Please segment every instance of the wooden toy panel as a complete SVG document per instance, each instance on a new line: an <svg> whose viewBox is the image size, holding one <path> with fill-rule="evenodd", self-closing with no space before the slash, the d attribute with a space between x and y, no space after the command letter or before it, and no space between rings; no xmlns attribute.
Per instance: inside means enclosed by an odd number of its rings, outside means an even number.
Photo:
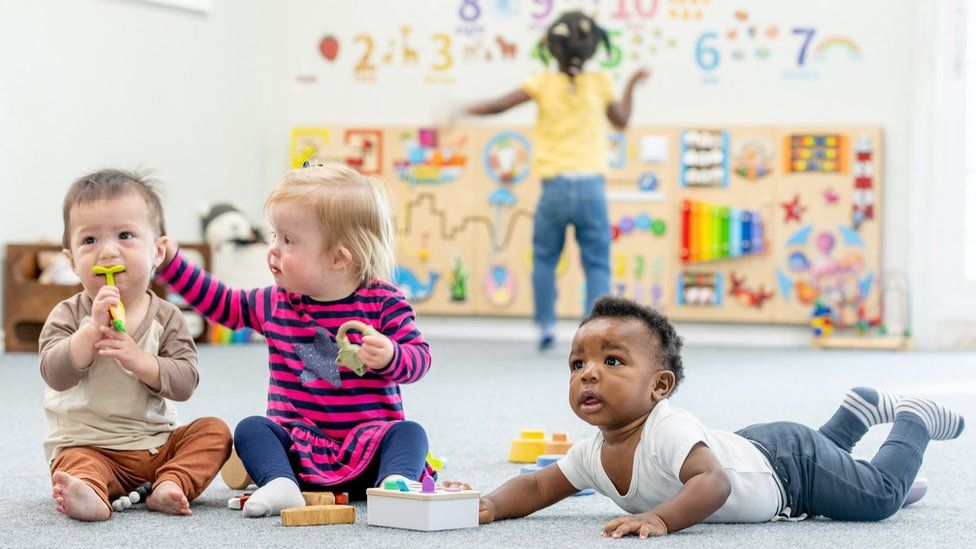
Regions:
<svg viewBox="0 0 976 549"><path fill-rule="evenodd" d="M608 139L607 197L615 237L611 250L612 292L652 305L677 320L804 324L817 298L834 307L844 325L880 312L882 131L876 127L699 127L633 127ZM295 168L307 160L339 160L384 179L391 191L398 228L398 284L420 313L458 315L532 316L531 276L532 215L542 188L530 168L532 129L480 127L455 128L384 127L380 128L318 127L295 128L290 157ZM584 278L572 229L567 231L564 258L557 270L557 312L566 318L581 315L585 293ZM683 259L683 206L686 202L709 214L710 224L696 217L711 252ZM747 229L733 215L741 213L762 221L762 235L748 251L732 254L731 238ZM460 283L458 265L467 275L467 285Z"/></svg>

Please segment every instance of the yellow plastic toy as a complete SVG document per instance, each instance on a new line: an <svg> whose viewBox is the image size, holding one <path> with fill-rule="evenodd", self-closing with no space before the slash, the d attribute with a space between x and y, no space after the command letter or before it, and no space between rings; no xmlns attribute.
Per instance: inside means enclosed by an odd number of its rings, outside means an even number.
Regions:
<svg viewBox="0 0 976 549"><path fill-rule="evenodd" d="M120 299L118 305L110 307L109 311L112 318L115 329L121 333L126 333L125 320L125 309L123 304ZM125 270L125 267L121 265L116 265L111 267L93 266L93 272L97 275L104 275L108 286L115 286L114 275Z"/></svg>
<svg viewBox="0 0 976 549"><path fill-rule="evenodd" d="M518 438L513 439L509 456L508 458L510 462L521 463L535 463L538 456L546 453L546 446L549 441L545 437L545 432L542 430L522 429Z"/></svg>
<svg viewBox="0 0 976 549"><path fill-rule="evenodd" d="M359 376L363 376L366 372L366 368L358 356L359 345L351 343L346 335L349 330L357 331L364 336L373 335L379 335L378 331L363 322L353 320L345 322L341 325L336 335L336 341L339 346L339 352L335 362L340 366L344 366L352 370Z"/></svg>
<svg viewBox="0 0 976 549"><path fill-rule="evenodd" d="M430 452L428 451L426 458L426 461L431 467L435 472L440 470L444 468L445 464L444 460L435 456Z"/></svg>

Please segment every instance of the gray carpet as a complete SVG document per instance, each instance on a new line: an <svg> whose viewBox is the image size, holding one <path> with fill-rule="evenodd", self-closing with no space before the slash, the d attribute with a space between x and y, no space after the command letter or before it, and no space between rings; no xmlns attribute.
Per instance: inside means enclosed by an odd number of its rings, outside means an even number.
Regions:
<svg viewBox="0 0 976 549"><path fill-rule="evenodd" d="M614 542L598 537L604 522L622 513L608 499L598 496L572 498L526 519L500 522L479 529L427 534L365 526L365 504L358 504L356 525L300 528L282 528L276 518L248 520L224 506L233 493L218 478L193 505L193 517L168 517L140 510L123 512L104 523L79 523L56 513L49 497L49 477L41 448L46 429L42 408L43 386L33 354L0 354L0 434L0 545L14 547L69 545L119 546L322 547L371 546L543 546L600 545ZM855 385L868 385L935 398L976 421L976 354L836 352L694 348L686 351L687 379L673 400L714 428L733 430L754 422L786 419L817 425L832 414L845 390ZM406 414L426 427L434 452L448 460L444 478L464 479L486 492L516 473L519 466L506 462L509 440L525 427L567 431L577 440L593 431L573 415L566 402L567 371L562 352L541 357L526 343L508 343L433 339L435 365L428 377L417 385L404 387ZM974 546L976 530L972 504L976 482L976 428L971 425L959 440L931 444L920 473L930 481L930 492L921 502L880 523L840 523L827 520L753 525L701 525L652 543L681 547L865 547ZM216 414L232 427L244 417L264 412L267 368L263 346L200 348L202 381L193 399L178 406L184 420ZM871 457L887 431L876 427L854 452L859 457ZM639 543L635 537L615 543Z"/></svg>

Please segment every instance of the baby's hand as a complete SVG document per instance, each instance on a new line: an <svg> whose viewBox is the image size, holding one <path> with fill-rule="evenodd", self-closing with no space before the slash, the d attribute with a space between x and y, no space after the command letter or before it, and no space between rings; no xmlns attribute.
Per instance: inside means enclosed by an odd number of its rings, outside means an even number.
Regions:
<svg viewBox="0 0 976 549"><path fill-rule="evenodd" d="M100 331L102 339L94 344L100 356L114 358L128 371L138 375L145 365L145 360L149 355L139 347L137 343L126 333L121 333L106 326L100 326Z"/></svg>
<svg viewBox="0 0 976 549"><path fill-rule="evenodd" d="M604 536L610 536L616 539L628 534L637 534L642 539L652 536L662 536L668 533L667 526L661 518L650 512L621 517L612 520L605 525L602 534Z"/></svg>
<svg viewBox="0 0 976 549"><path fill-rule="evenodd" d="M487 524L492 523L495 519L495 508L493 504L482 497L479 501L479 524Z"/></svg>
<svg viewBox="0 0 976 549"><path fill-rule="evenodd" d="M394 351L393 342L387 337L381 334L363 336L361 345L358 352L358 356L365 367L372 370L376 370L384 368L389 364L393 357Z"/></svg>
<svg viewBox="0 0 976 549"><path fill-rule="evenodd" d="M164 237L166 244L165 255L163 260L158 269L162 270L169 266L179 249L178 243L172 237Z"/></svg>
<svg viewBox="0 0 976 549"><path fill-rule="evenodd" d="M106 285L100 288L93 301L91 321L99 328L111 325L111 316L108 308L119 304L120 299L120 293L118 287Z"/></svg>
<svg viewBox="0 0 976 549"><path fill-rule="evenodd" d="M482 497L479 501L479 524L487 524L493 522L495 519L495 508L493 504ZM441 484L446 488L452 486L457 486L464 490L471 490L471 486L469 484L458 481L445 481Z"/></svg>

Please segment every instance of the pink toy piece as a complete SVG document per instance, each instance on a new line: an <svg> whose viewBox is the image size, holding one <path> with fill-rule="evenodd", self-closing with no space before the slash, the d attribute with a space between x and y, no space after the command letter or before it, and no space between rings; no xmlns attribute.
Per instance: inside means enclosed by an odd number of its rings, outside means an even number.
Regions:
<svg viewBox="0 0 976 549"><path fill-rule="evenodd" d="M436 130L432 129L419 129L419 138L418 140L421 147L437 148L437 135Z"/></svg>
<svg viewBox="0 0 976 549"><path fill-rule="evenodd" d="M431 494L436 492L434 479L427 475L422 478L422 486L421 493L426 493Z"/></svg>
<svg viewBox="0 0 976 549"><path fill-rule="evenodd" d="M924 497L927 491L928 485L927 479L923 477L917 477L910 488L903 504L903 507L910 505L917 502Z"/></svg>
<svg viewBox="0 0 976 549"><path fill-rule="evenodd" d="M444 487L444 491L449 492L459 492L463 491L463 489L460 485L455 484L448 486Z"/></svg>

